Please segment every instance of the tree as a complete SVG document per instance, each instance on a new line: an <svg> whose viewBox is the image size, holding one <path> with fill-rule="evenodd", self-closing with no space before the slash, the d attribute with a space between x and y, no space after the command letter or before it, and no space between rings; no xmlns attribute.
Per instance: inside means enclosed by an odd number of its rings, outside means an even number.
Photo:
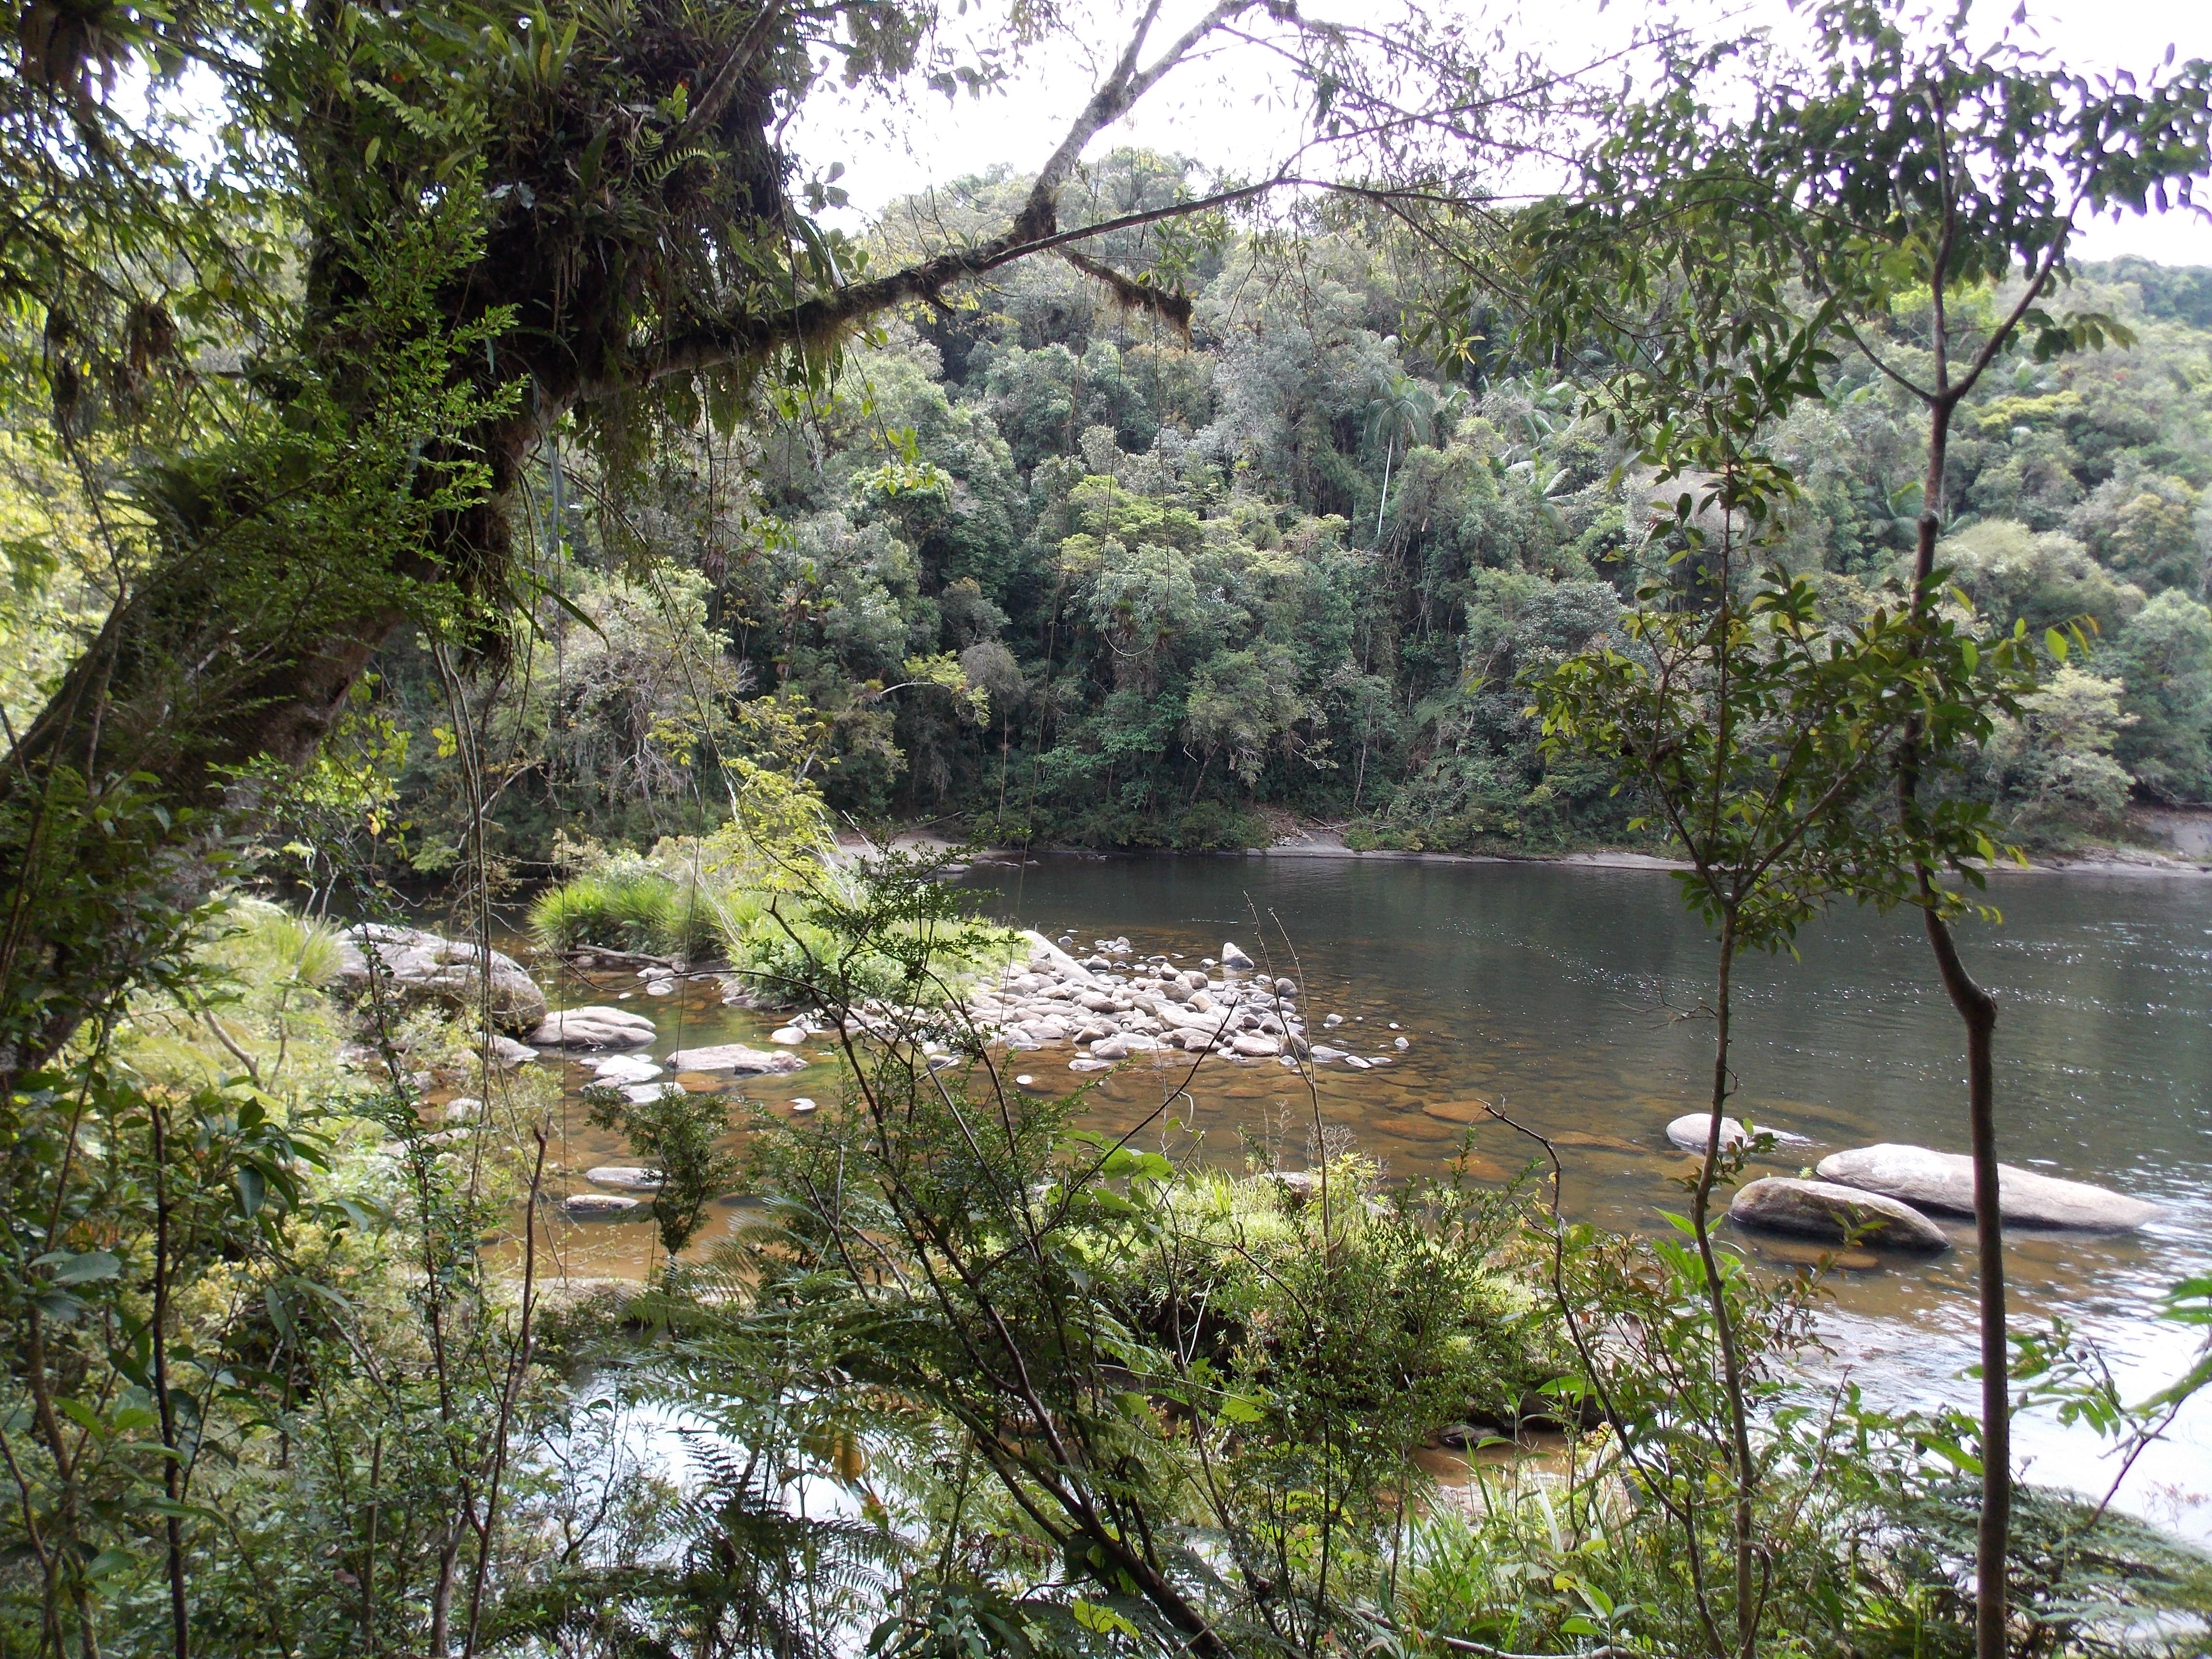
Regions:
<svg viewBox="0 0 2212 1659"><path fill-rule="evenodd" d="M1401 373L1376 379L1364 416L1368 436L1382 435L1386 441L1386 461L1377 505L1376 539L1379 547L1389 496L1391 467L1398 446L1431 441L1440 404L1434 392L1417 379Z"/></svg>
<svg viewBox="0 0 2212 1659"><path fill-rule="evenodd" d="M1802 64L1740 42L1681 58L1661 95L1622 107L1581 171L1579 201L1534 216L1532 247L1555 237L1667 250L1664 257L1625 260L1624 313L1681 272L1672 251L1709 236L1739 289L1770 316L1803 301L1813 329L1855 349L1925 416L1923 476L1911 574L1911 627L1931 652L1956 630L1942 612L1945 574L1937 565L1953 429L1960 405L2005 354L2024 347L2039 360L2121 337L2107 316L2054 309L2076 224L2087 213L2191 200L2195 182L2212 166L2212 64L2196 59L2162 74L2093 85L2029 53L2010 35L1976 48L1963 10L1922 27L1881 0L1838 0L1813 13L1814 56ZM2010 1485L2007 1333L1991 1048L1997 1004L1969 973L1949 926L1960 906L1937 879L1947 870L1978 882L1989 838L1928 792L1932 774L1959 769L1988 727L1988 711L1951 720L1931 709L1908 728L1894 755L1895 810L1910 852L1911 900L1921 908L1942 985L1966 1027L1981 1319L1983 1498L1977 1569L1979 1659L2002 1659L2007 1647L2006 1564ZM1712 78L1748 52L1746 114L1718 116L1705 98ZM1879 902L1893 896L1885 874L1862 890ZM1979 310L1961 302L1989 289L1991 303ZM1633 344L1634 321L1625 319L1615 336Z"/></svg>
<svg viewBox="0 0 2212 1659"><path fill-rule="evenodd" d="M618 1089L595 1085L586 1095L592 1123L624 1133L635 1155L644 1161L659 1183L653 1201L653 1213L672 1280L677 1273L679 1257L703 1225L708 1205L728 1193L740 1171L738 1159L718 1146L730 1127L727 1105L712 1093L696 1095L672 1084L656 1089L642 1102L630 1103Z"/></svg>
<svg viewBox="0 0 2212 1659"><path fill-rule="evenodd" d="M1818 392L1825 319L1797 316L1778 286L1737 288L1732 270L1698 234L1634 252L1613 237L1586 244L1546 222L1547 307L1533 332L1589 331L1613 346L1624 367L1594 394L1612 422L1627 432L1656 492L1680 489L1653 527L1674 550L1625 621L1625 647L1603 641L1552 666L1526 672L1549 755L1608 760L1691 866L1679 877L1686 904L1717 932L1708 1133L1686 1221L1719 1369L1725 1416L1730 1593L1717 1594L1698 1569L1706 1546L1696 1475L1674 1472L1665 1502L1688 1553L1700 1630L1714 1656L1755 1654L1778 1563L1764 1553L1758 1513L1762 1471L1752 1434L1752 1385L1736 1328L1741 1297L1711 1237L1711 1203L1717 1184L1734 1177L1754 1131L1729 1132L1735 976L1743 952L1783 951L1833 896L1864 891L1871 874L1905 868L1918 849L1879 810L1897 748L1936 710L1946 735L2014 690L2022 646L2008 641L1986 651L1954 634L1929 650L1908 592L1894 589L1862 622L1823 616L1813 583L1769 563L1797 483L1766 443L1788 409ZM1624 295L1650 301L1632 323L1620 309Z"/></svg>
<svg viewBox="0 0 2212 1659"><path fill-rule="evenodd" d="M2212 611L2175 589L2158 595L2130 621L2115 641L2111 658L2125 684L2131 724L2117 736L2116 756L2141 787L2165 799L2203 800L2212 795Z"/></svg>
<svg viewBox="0 0 2212 1659"><path fill-rule="evenodd" d="M190 11L172 24L41 5L26 10L5 114L13 149L71 210L0 225L0 261L15 303L47 308L43 377L64 425L91 417L87 388L143 381L148 364L214 343L245 359L240 417L174 453L146 502L140 572L0 772L0 844L18 881L0 950L0 1086L30 1073L164 947L153 911L188 905L205 886L210 839L257 799L256 772L295 767L313 751L381 641L408 621L459 661L497 647L505 613L541 585L514 532L526 470L550 434L574 427L618 473L658 424L738 418L746 387L770 382L802 401L827 386L842 343L880 315L1037 253L1061 257L1125 305L1187 323L1188 298L1083 254L1079 243L1255 198L1291 174L1064 228L1060 203L1090 142L1224 29L1262 27L1326 88L1330 118L1378 109L1417 79L1437 99L1403 119L1468 127L1438 89L1486 78L1474 55L1421 35L1317 32L1253 0L1224 0L1157 47L1154 0L1001 223L876 274L861 246L807 216L840 199L830 179L803 180L776 137L828 59L854 84L983 85L992 70L936 54L927 3L862 0L818 7L550 7L512 15L467 5L380 8L332 4ZM183 163L149 149L98 94L102 80L189 64L225 93L224 166L267 192L245 226L300 227L295 247L273 230L258 260L234 257L199 212L140 211L144 204L196 203ZM156 290L135 329L80 330L52 296L58 268L130 306L112 254ZM219 326L180 342L160 307L161 270L182 257Z"/></svg>

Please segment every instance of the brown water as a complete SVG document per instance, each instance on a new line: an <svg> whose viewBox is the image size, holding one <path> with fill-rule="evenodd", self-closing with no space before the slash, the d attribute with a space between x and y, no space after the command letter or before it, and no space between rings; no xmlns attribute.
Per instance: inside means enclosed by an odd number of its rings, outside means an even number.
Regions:
<svg viewBox="0 0 2212 1659"><path fill-rule="evenodd" d="M1346 1016L1329 1040L1396 1061L1365 1073L1331 1066L1318 1073L1321 1111L1396 1174L1437 1173L1465 1149L1477 1176L1502 1179L1527 1158L1528 1143L1480 1117L1492 1101L1560 1143L1570 1212L1618 1227L1647 1229L1684 1200L1674 1181L1689 1163L1663 1139L1667 1119L1699 1107L1710 1071L1711 1023L1698 1015L1711 947L1664 872L1553 866L1262 858L1097 859L1061 855L1018 867L980 866L967 878L991 913L1082 942L1125 933L1139 951L1180 952L1190 966L1231 939L1302 981L1307 1017ZM2002 1156L2009 1162L2135 1192L2166 1207L2144 1232L2118 1239L2017 1234L2007 1247L2020 1319L2062 1314L2106 1343L2131 1390L2146 1394L2187 1363L2194 1336L2154 1316L2166 1286L2212 1268L2212 881L2021 874L1996 884L2005 925L1967 929L1970 963L2002 1000L1998 1045ZM1765 1172L1789 1173L1836 1148L1887 1139L1963 1151L1963 1071L1957 1022L1929 977L1926 945L1913 920L1845 909L1808 929L1799 957L1747 963L1738 994L1738 1111L1814 1140ZM1904 1404L1972 1397L1957 1374L1972 1359L1971 1229L1954 1226L1954 1250L1933 1262L1874 1256L1833 1275L1828 1332L1836 1354L1877 1396ZM1275 1136L1297 1162L1312 1110L1301 1079L1277 1065L1206 1061L1171 1109L1176 1140L1197 1134L1206 1157L1240 1158L1246 1136ZM2212 1535L2212 1401L2178 1424L2171 1449L2145 1460L2125 1501L2198 1535ZM770 1021L720 1006L705 987L681 998L625 1002L661 1020L659 1054L678 1046L763 1036ZM1101 1122L1130 1123L1153 1114L1188 1066L1145 1058L1091 1079ZM647 1227L563 1228L556 1246L571 1273L637 1273L645 1266ZM2094 1443L2030 1422L2019 1436L2033 1474L2102 1491ZM836 1093L827 1064L743 1088L765 1103ZM1074 1085L1066 1048L1021 1054L1015 1068L1054 1091ZM610 1139L584 1133L563 1149L568 1169L628 1160ZM1738 1236L1753 1258L1787 1267L1805 1258L1785 1245ZM614 981L563 1000L606 1000Z"/></svg>

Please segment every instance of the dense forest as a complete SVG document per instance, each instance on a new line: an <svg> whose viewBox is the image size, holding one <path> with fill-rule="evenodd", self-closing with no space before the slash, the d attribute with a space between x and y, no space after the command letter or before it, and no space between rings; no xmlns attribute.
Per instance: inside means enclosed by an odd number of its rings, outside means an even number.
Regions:
<svg viewBox="0 0 2212 1659"><path fill-rule="evenodd" d="M1404 338L1431 304L1419 267L1351 230L1267 249L1227 236L1193 262L1188 337L1061 264L1024 265L944 311L894 321L819 395L775 419L659 452L611 508L575 460L563 477L557 599L540 603L494 719L507 787L495 816L501 853L542 866L557 834L623 839L701 830L726 815L708 704L750 696L793 702L817 723L821 785L832 808L864 823L920 820L987 843L1213 849L1267 843L1286 815L1342 826L1353 846L1532 852L1644 842L1608 768L1541 751L1522 676L1609 638L1670 545L1650 533L1651 484L1582 407L1576 364L1556 374L1518 362L1507 341L1439 363ZM1950 457L1945 564L1985 621L2000 630L2092 619L2092 647L1988 743L1966 782L2033 845L2127 839L2129 803L2197 804L2212 796L2212 272L2126 264L2078 271L2069 299L2122 319L2128 343L2045 365L2023 361L1976 390ZM1920 493L1915 410L1866 362L1846 363L1775 438L1803 487L1775 556L1817 578L1827 604L1861 611L1910 558ZM423 825L416 857L452 856L462 815L430 729L447 720L434 675L418 652L384 662L378 707L411 739L398 813ZM1105 159L1085 185L1125 211L1171 202L1192 165L1125 152ZM1027 184L965 180L932 211L987 220ZM537 501L550 547L556 501L542 473Z"/></svg>
<svg viewBox="0 0 2212 1659"><path fill-rule="evenodd" d="M2137 835L2143 809L2212 801L2212 271L2076 257L2093 215L2189 211L2212 173L2212 62L2077 76L2009 30L1871 0L1807 7L1785 32L1634 17L1600 64L1563 67L1425 5L1320 19L1274 0L1090 14L901 0L26 3L0 46L0 1659L376 1655L557 1659L1923 1659L2202 1653L2212 1559L2119 1501L2212 1385L2212 1283L2149 1234L2129 1294L2182 1341L2148 1382L2057 1314L2008 1303L2008 1226L2056 1252L2160 1220L2147 1200L2002 1164L2003 1001L1975 977L1991 865ZM1343 1109L1416 1039L1322 1002L1279 917L1202 957L992 921L952 860L868 836L919 824L997 848L1236 849L1318 824L1358 848L1661 853L1688 913L1696 1076L1634 1082L1672 1121L1547 1133L1501 1097L1401 1101L1435 1167L1389 1170ZM1903 994L1946 1031L1939 1093L1966 1152L1881 1143L1804 1164L1805 1139L1748 1119L1739 974L1846 908L1911 925ZM1042 63L1093 74L1036 147L853 225L838 147L940 97L961 119ZM1884 1405L1826 1364L1828 1294L1842 1273L1914 1273L1950 1249L1978 1365L1942 1397ZM1276 161L1251 174L1124 143L1130 112L1212 65L1283 127ZM2056 1485L2012 1447L2024 1411L2091 1441L2118 1472L2102 1494ZM1646 1227L1586 1218L1582 1160L1629 1158L1670 1195ZM1225 1077L1264 1117L1208 1146L1180 1114ZM851 132L807 123L836 85Z"/></svg>

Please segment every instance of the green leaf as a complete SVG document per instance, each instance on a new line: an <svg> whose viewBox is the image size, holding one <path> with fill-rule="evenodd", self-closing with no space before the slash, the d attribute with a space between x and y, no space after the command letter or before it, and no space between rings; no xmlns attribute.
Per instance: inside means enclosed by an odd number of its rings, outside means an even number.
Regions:
<svg viewBox="0 0 2212 1659"><path fill-rule="evenodd" d="M1133 1638L1141 1635L1137 1626L1125 1616L1109 1607L1085 1600L1077 1599L1071 1601L1069 1610L1077 1623L1085 1628L1102 1636L1119 1635Z"/></svg>
<svg viewBox="0 0 2212 1659"><path fill-rule="evenodd" d="M70 1285L114 1279L120 1273L120 1262L115 1255L103 1249L77 1254L57 1251L40 1256L32 1266L51 1267L50 1281L56 1285Z"/></svg>

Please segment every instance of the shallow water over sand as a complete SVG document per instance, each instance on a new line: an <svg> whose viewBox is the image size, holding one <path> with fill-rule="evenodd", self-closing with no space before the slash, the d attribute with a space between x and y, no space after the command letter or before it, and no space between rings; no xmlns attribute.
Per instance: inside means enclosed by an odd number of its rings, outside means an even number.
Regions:
<svg viewBox="0 0 2212 1659"><path fill-rule="evenodd" d="M1482 1117L1480 1102L1495 1102L1559 1143L1571 1213L1638 1230L1683 1200L1673 1181L1688 1164L1662 1133L1668 1118L1701 1106L1711 1027L1698 1012L1711 947L1665 873L1550 866L1256 858L1097 859L1061 855L1018 867L980 866L967 878L991 913L1083 941L1125 933L1139 951L1181 951L1190 966L1231 939L1303 983L1308 1018L1340 1012L1346 1023L1323 1038L1396 1062L1366 1073L1322 1068L1320 1109L1398 1175L1437 1173L1466 1146L1477 1176L1502 1179L1526 1161L1529 1144ZM2212 1267L2212 881L2020 874L1996 883L2005 926L1966 929L1971 963L2002 1000L1998 1040L2002 1154L2008 1162L2120 1188L2166 1206L2149 1229L2121 1239L2016 1235L2008 1248L2019 1318L2063 1314L2106 1342L2141 1393L2172 1376L2193 1350L2193 1334L2152 1316L2166 1285ZM1887 1139L1964 1150L1960 1040L1913 919L1845 909L1808 929L1800 957L1747 963L1738 1003L1737 1110L1813 1140L1765 1172L1788 1173L1836 1148ZM1837 1358L1880 1396L1896 1401L1971 1397L1955 1374L1972 1359L1972 1229L1956 1224L1953 1252L1932 1263L1895 1258L1835 1275L1830 1332ZM1175 1139L1201 1135L1205 1156L1240 1158L1246 1136L1273 1136L1299 1162L1312 1112L1299 1077L1279 1066L1207 1060L1171 1107ZM2200 1401L2139 1472L2129 1504L2201 1536L2212 1535L2212 1401ZM704 986L685 997L627 1002L661 1021L657 1048L763 1036L769 1021L720 1006ZM1154 1112L1188 1066L1180 1054L1091 1078L1101 1122L1131 1123ZM2034 1475L2102 1490L2094 1444L2032 1422L2018 1436ZM648 1228L562 1229L569 1272L639 1271ZM749 1080L742 1092L765 1103L835 1093L832 1069L821 1064L785 1079ZM1012 1067L1058 1091L1077 1083L1066 1048L1024 1054ZM611 1139L585 1132L563 1150L569 1170L623 1159ZM1753 1256L1781 1265L1804 1254L1739 1235Z"/></svg>

